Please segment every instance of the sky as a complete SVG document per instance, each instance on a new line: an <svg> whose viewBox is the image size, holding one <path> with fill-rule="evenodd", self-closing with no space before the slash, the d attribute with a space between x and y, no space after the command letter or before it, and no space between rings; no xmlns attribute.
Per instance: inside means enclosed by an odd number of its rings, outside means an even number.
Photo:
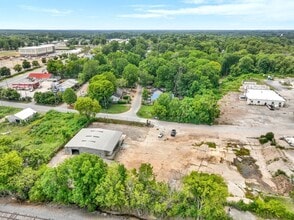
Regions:
<svg viewBox="0 0 294 220"><path fill-rule="evenodd" d="M0 29L70 29L93 30L202 30L240 30L247 29L254 30L263 29L267 30L280 29L294 29L294 0L151 0L147 1L139 0L0 0Z"/></svg>

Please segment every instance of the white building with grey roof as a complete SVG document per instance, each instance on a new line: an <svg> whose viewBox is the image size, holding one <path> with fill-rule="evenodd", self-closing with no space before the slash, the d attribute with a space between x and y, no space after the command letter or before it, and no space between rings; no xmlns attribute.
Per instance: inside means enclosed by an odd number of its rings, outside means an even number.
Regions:
<svg viewBox="0 0 294 220"><path fill-rule="evenodd" d="M257 89L248 89L245 95L247 99L247 104L252 105L270 105L278 107L283 107L285 104L285 99L278 94L274 91L273 90Z"/></svg>
<svg viewBox="0 0 294 220"><path fill-rule="evenodd" d="M122 132L118 131L104 129L98 128L84 128L79 131L65 146L65 152L68 154L72 154L89 153L98 155L102 157L110 157L118 151L123 142L123 136Z"/></svg>

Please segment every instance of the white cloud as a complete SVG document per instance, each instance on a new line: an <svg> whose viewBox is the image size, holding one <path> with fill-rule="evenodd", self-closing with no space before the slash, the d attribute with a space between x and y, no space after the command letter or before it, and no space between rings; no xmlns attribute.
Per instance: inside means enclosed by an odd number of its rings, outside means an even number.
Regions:
<svg viewBox="0 0 294 220"><path fill-rule="evenodd" d="M231 16L243 16L249 19L258 19L266 21L290 21L294 20L293 12L294 10L294 0L244 0L226 1L226 3L222 3L222 0L212 0L210 1L205 1L205 4L199 5L192 7L182 7L177 9L159 8L145 8L142 13L138 13L119 15L119 17L130 18L169 18L178 16L191 15L208 15ZM184 0L185 3L189 3L200 4L201 0Z"/></svg>
<svg viewBox="0 0 294 220"><path fill-rule="evenodd" d="M72 13L74 11L70 10L62 10L54 8L44 8L32 6L26 5L19 5L19 7L23 9L28 11L37 12L46 13L52 16L64 16Z"/></svg>

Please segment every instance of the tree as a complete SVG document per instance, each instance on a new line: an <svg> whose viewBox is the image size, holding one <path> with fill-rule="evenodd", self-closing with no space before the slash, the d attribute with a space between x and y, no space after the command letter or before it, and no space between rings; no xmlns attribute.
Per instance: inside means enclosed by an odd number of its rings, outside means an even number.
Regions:
<svg viewBox="0 0 294 220"><path fill-rule="evenodd" d="M69 105L71 105L77 101L77 96L75 92L72 88L67 88L64 92L62 97L64 102L68 104Z"/></svg>
<svg viewBox="0 0 294 220"><path fill-rule="evenodd" d="M79 97L75 103L75 109L82 115L84 115L88 117L88 118L93 117L101 110L101 106L99 104L97 100L94 100L88 97Z"/></svg>
<svg viewBox="0 0 294 220"><path fill-rule="evenodd" d="M18 64L16 64L13 68L16 72L20 72L22 69L22 65Z"/></svg>
<svg viewBox="0 0 294 220"><path fill-rule="evenodd" d="M102 207L111 208L112 210L116 210L120 211L126 206L128 202L128 198L126 192L127 191L126 186L127 172L126 168L122 165L118 164L113 164L108 167L106 176L105 177L101 183L101 184L96 187L95 191L97 196L96 197L96 203L98 207Z"/></svg>
<svg viewBox="0 0 294 220"><path fill-rule="evenodd" d="M123 74L123 78L127 80L127 84L129 87L133 87L137 81L138 80L138 76L139 70L136 66L132 64L128 64L124 69Z"/></svg>
<svg viewBox="0 0 294 220"><path fill-rule="evenodd" d="M37 60L33 60L35 61L32 61L32 66L35 67L39 67L40 65L38 61Z"/></svg>
<svg viewBox="0 0 294 220"><path fill-rule="evenodd" d="M144 88L142 93L142 97L145 102L148 98L149 96L149 91L145 88Z"/></svg>
<svg viewBox="0 0 294 220"><path fill-rule="evenodd" d="M64 71L64 65L61 60L56 60L50 59L49 61L48 59L47 66L47 70L48 72L53 74L54 75L63 75Z"/></svg>
<svg viewBox="0 0 294 220"><path fill-rule="evenodd" d="M100 80L94 81L90 83L88 89L88 93L91 98L95 99L100 102L100 103L105 109L108 105L109 101L109 99L114 92L115 92L115 88L113 84L113 83L108 80L104 79Z"/></svg>
<svg viewBox="0 0 294 220"><path fill-rule="evenodd" d="M184 177L183 182L183 188L181 192L176 196L179 197L175 199L173 208L172 212L175 214L184 218L188 217L192 217L196 219L226 219L226 214L224 210L224 205L226 201L226 198L228 195L227 187L222 177L213 174L199 173L194 171L189 175Z"/></svg>
<svg viewBox="0 0 294 220"><path fill-rule="evenodd" d="M10 69L4 66L5 67L1 67L0 70L0 76L7 76L11 75Z"/></svg>
<svg viewBox="0 0 294 220"><path fill-rule="evenodd" d="M44 56L41 60L41 61L44 65L47 61L45 57Z"/></svg>
<svg viewBox="0 0 294 220"><path fill-rule="evenodd" d="M88 60L88 61L84 63L82 74L80 76L80 80L81 78L82 82L86 82L87 81L98 73L99 62L96 60Z"/></svg>
<svg viewBox="0 0 294 220"><path fill-rule="evenodd" d="M2 154L1 156L0 165L0 192L8 189L8 187L9 179L21 171L23 162L22 158L19 155L16 151L10 151L12 152Z"/></svg>
<svg viewBox="0 0 294 220"><path fill-rule="evenodd" d="M31 68L31 63L29 61L25 60L22 62L22 67L25 69Z"/></svg>

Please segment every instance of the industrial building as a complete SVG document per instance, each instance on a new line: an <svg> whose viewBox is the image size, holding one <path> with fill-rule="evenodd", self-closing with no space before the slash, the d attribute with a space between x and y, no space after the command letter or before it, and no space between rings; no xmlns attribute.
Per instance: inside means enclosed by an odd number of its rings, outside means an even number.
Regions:
<svg viewBox="0 0 294 220"><path fill-rule="evenodd" d="M71 154L71 155L83 153L89 153L98 155L105 158L108 158L112 156L116 153L123 142L123 137L122 132L118 131L102 129L98 128L85 128L80 130L65 146L65 150L66 154Z"/></svg>
<svg viewBox="0 0 294 220"><path fill-rule="evenodd" d="M11 86L13 89L22 90L33 90L39 88L40 84L38 81L32 81L28 79L25 79L20 82L11 84Z"/></svg>
<svg viewBox="0 0 294 220"><path fill-rule="evenodd" d="M28 47L19 48L19 52L21 56L32 56L34 57L44 55L45 55L56 52L55 51L55 46L52 44L47 44L49 45L44 45Z"/></svg>
<svg viewBox="0 0 294 220"><path fill-rule="evenodd" d="M274 91L273 90L259 89L247 89L246 93L245 94L247 100L247 104L252 105L271 105L275 107L283 107L285 104L285 99L283 98Z"/></svg>

